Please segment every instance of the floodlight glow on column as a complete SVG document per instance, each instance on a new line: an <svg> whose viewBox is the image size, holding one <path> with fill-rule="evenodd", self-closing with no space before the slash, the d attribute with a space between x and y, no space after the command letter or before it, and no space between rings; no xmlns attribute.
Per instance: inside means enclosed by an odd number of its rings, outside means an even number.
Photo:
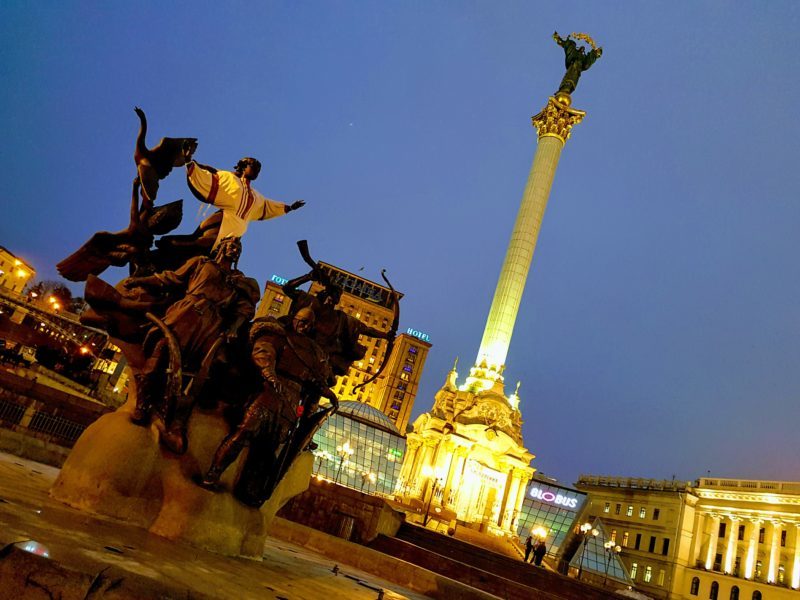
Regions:
<svg viewBox="0 0 800 600"><path fill-rule="evenodd" d="M542 112L532 118L533 124L537 129L539 141L498 281L475 364L467 381L467 386L486 389L502 382L506 359L517 315L561 151L571 132L572 127L583 119L585 112L573 109L561 98L551 97Z"/></svg>

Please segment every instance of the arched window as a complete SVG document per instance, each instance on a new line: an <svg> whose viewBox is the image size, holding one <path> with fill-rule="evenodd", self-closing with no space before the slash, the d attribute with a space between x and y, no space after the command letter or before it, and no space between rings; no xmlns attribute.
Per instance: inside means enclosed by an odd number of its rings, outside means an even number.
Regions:
<svg viewBox="0 0 800 600"><path fill-rule="evenodd" d="M731 590L730 595L730 600L739 600L739 587L734 585Z"/></svg>
<svg viewBox="0 0 800 600"><path fill-rule="evenodd" d="M709 597L709 600L718 600L719 585L715 580L711 585Z"/></svg>
<svg viewBox="0 0 800 600"><path fill-rule="evenodd" d="M757 590L753 592L752 596L752 600L762 600L762 595L760 591Z"/></svg>
<svg viewBox="0 0 800 600"><path fill-rule="evenodd" d="M697 596L699 591L699 587L700 581L698 577L694 577L691 583L690 594L693 595Z"/></svg>

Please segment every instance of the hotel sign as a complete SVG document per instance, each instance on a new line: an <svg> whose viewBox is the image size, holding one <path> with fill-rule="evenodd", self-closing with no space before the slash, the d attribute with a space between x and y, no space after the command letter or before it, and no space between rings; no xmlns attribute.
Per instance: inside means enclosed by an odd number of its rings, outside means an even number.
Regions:
<svg viewBox="0 0 800 600"><path fill-rule="evenodd" d="M578 504L578 498L566 496L548 491L542 490L536 487L532 487L529 492L529 495L533 498L549 503L561 506L565 508L576 508Z"/></svg>
<svg viewBox="0 0 800 600"><path fill-rule="evenodd" d="M430 338L428 334L412 328L408 328L406 333L413 336L423 341L430 343Z"/></svg>
<svg viewBox="0 0 800 600"><path fill-rule="evenodd" d="M281 277L277 275L273 274L270 279L270 281L282 286L288 283L288 279Z"/></svg>

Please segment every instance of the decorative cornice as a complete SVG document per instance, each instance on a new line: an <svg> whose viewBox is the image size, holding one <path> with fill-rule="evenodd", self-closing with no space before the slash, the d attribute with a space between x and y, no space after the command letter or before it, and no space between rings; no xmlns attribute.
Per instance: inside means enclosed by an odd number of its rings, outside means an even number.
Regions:
<svg viewBox="0 0 800 600"><path fill-rule="evenodd" d="M556 137L564 144L571 134L572 127L580 123L586 114L585 111L576 110L558 101L555 97L551 96L543 110L532 118L533 125L537 130L539 139L546 137Z"/></svg>

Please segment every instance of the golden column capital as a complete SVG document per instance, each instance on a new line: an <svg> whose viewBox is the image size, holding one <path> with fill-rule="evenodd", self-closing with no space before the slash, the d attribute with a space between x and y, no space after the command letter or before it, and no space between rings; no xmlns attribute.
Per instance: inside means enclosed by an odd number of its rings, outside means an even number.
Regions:
<svg viewBox="0 0 800 600"><path fill-rule="evenodd" d="M414 438L410 436L408 436L406 441L408 450L412 450L417 448L421 446L422 444L421 440L417 438Z"/></svg>
<svg viewBox="0 0 800 600"><path fill-rule="evenodd" d="M585 111L574 109L561 102L555 97L551 96L543 110L532 118L533 125L537 130L539 139L546 137L556 137L564 144L571 134L572 127L580 123L586 115Z"/></svg>

